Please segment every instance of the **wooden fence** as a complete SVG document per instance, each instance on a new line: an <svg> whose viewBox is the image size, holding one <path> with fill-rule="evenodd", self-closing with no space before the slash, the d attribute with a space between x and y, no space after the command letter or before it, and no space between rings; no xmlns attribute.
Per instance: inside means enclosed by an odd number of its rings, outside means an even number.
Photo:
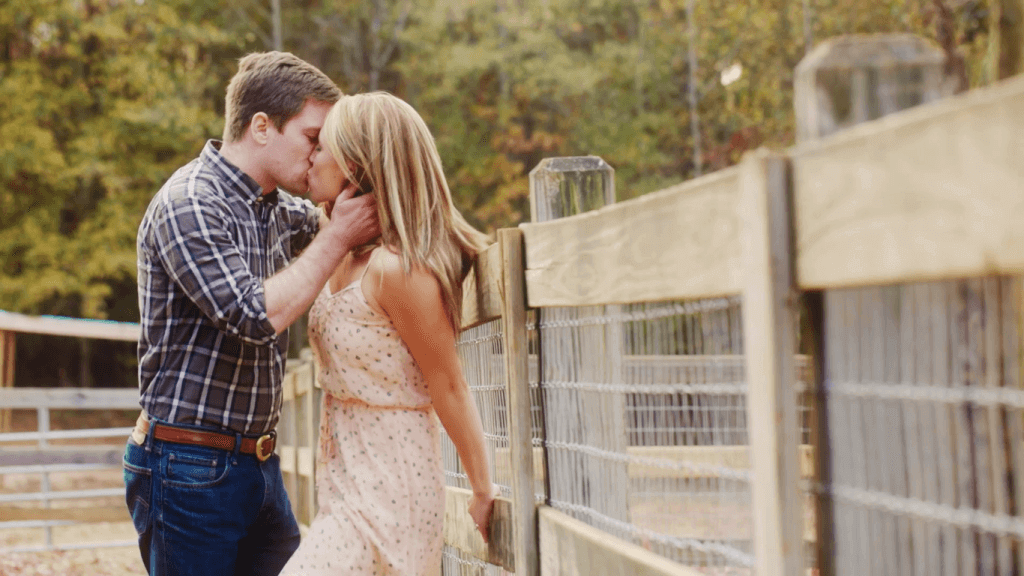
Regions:
<svg viewBox="0 0 1024 576"><path fill-rule="evenodd" d="M131 389L58 389L19 388L0 391L3 405L10 409L37 411L37 431L0 433L0 476L38 477L38 490L0 493L0 530L43 529L42 543L15 547L11 551L134 546L138 543L134 539L96 538L81 542L60 541L54 538L54 528L74 524L117 523L132 522L124 504L124 488L115 482L104 487L57 489L51 482L51 476L74 477L99 471L120 469L125 440L131 431L131 427L92 429L50 430L50 413L54 410L81 410L138 409L138 391Z"/></svg>
<svg viewBox="0 0 1024 576"><path fill-rule="evenodd" d="M528 335L528 310L666 301L687 301L732 295L741 297L749 445L730 447L673 447L661 452L661 459L701 464L701 449L750 473L753 571L762 574L802 574L809 563L830 574L837 570L818 554L838 537L828 519L835 504L828 483L841 479L822 476L829 466L828 432L820 421L829 399L819 350L806 361L797 352L798 331L806 346L822 340L821 325L803 305L822 290L1020 274L1024 260L1024 78L1019 78L889 116L784 152L757 151L737 166L669 189L579 215L498 231L498 242L483 253L466 283L463 328L501 319L509 446L494 456L501 474L511 474L510 496L498 509L499 536L486 548L464 513L467 491L451 488L445 542L472 557L522 574L696 574L690 569L536 501L536 485L547 474L543 449L534 444L530 372L537 372ZM807 394L818 428L801 433L800 400ZM979 510L973 512L1005 514L997 520L1012 523L1021 509ZM806 521L805 499L814 499L817 523ZM659 472L633 463L628 475ZM1004 526L997 533L1019 543L1017 532ZM308 462L295 465L303 478L313 466ZM295 384L295 397L315 387ZM1001 384L1020 391L1020 381ZM629 447L634 455L646 448Z"/></svg>
<svg viewBox="0 0 1024 576"><path fill-rule="evenodd" d="M466 326L500 316L506 327L509 397L525 389L522 309L695 299L734 294L742 295L751 456L755 569L762 574L798 574L802 569L804 510L796 396L793 392L800 295L824 289L1017 274L1024 268L1024 233L1018 223L1024 214L1024 79L1018 79L888 117L825 140L800 146L785 153L757 152L737 167L664 191L581 215L499 233L499 244L485 253L467 292L475 295L465 309ZM524 479L514 491L517 525L527 532L537 519L531 483ZM521 433L517 443L513 427L512 459L517 477L542 459L530 458L529 435ZM600 544L581 535L573 540L577 557L604 557L607 540ZM506 546L527 556L539 540L536 535L516 533L522 540ZM557 512L541 507L539 531L548 534ZM526 413L530 403L509 401L509 422ZM620 573L611 563L592 564L587 573ZM539 570L546 574L567 570L552 559ZM827 524L820 523L819 543L834 539ZM540 556L545 557L545 538L539 538ZM988 511L1016 515L1020 509ZM819 496L830 506L827 489Z"/></svg>
<svg viewBox="0 0 1024 576"><path fill-rule="evenodd" d="M636 199L576 215L498 231L496 244L482 253L466 284L462 327L467 331L499 321L497 385L503 401L486 407L503 412L502 450L494 449L496 470L508 480L496 509L491 545L484 545L465 512L468 492L449 487L444 538L471 573L692 575L706 573L698 564L669 558L630 533L658 542L702 547L726 556L746 573L796 576L811 567L823 574L927 574L929 564L952 574L1020 573L1023 498L1005 491L1024 485L1020 462L1024 385L1019 368L1024 296L1012 284L1005 315L999 364L1006 367L987 391L933 386L920 389L883 382L830 386L838 368L825 362L837 353L828 301L838 292L860 288L1020 276L1024 263L1024 78L1018 78L858 125L830 138L807 142L787 151L749 153L738 166ZM743 383L716 381L706 388L725 387L744 397L744 442L731 445L639 447L626 442L629 383L623 383L622 320L635 306L668 302L693 303L713 299L741 305ZM733 502L744 515L735 543L664 536L617 516L618 486L628 491L634 478L664 475L686 482L713 463L709 476L742 484ZM580 406L603 418L600 431L583 428L585 439L571 448L588 456L568 478L555 467L554 455L568 444L548 438L569 414L548 412L542 398L556 384L547 375L551 363L563 360L545 353L543 316L565 308L578 311L575 322L548 323L596 326L603 356L582 359L612 371L609 381L585 384L610 391L598 403L580 393ZM313 481L319 394L308 358L289 367L279 447L296 514L307 525L316 511ZM966 420L965 429L1000 433L1005 440L965 442L993 453L991 459L950 457L935 471L917 450L895 451L887 445L903 446L911 416L937 392L957 414L997 414L999 418ZM914 479L943 474L968 479L959 497L939 501L898 482L861 486L860 481L899 458L915 458ZM851 417L842 403L851 389L857 397L897 402L851 430L859 445L832 444L845 437L833 416ZM876 562L851 532L894 541L891 565ZM589 503L567 505L544 485L582 483ZM982 498L978 469L986 467L998 498ZM712 358L679 360L729 364L738 352L729 351ZM928 349L929 340L916 346L950 364L947 348ZM702 389L683 381L678 389L697 396ZM534 171L531 189L550 176Z"/></svg>
<svg viewBox="0 0 1024 576"><path fill-rule="evenodd" d="M0 311L0 477L24 479L13 483L32 487L25 491L6 491L0 494L0 530L43 530L42 543L9 547L10 551L135 546L137 541L99 533L85 542L55 539L54 529L78 524L127 523L131 520L123 501L124 490L117 480L129 427L65 430L51 429L51 412L67 410L137 410L138 390L110 388L14 388L15 333L28 333L75 338L138 341L138 324L54 317L35 317ZM36 411L36 431L10 431L12 409ZM94 476L98 473L104 475L97 486L83 489L62 489L52 479L59 476L63 483L81 481L83 475Z"/></svg>

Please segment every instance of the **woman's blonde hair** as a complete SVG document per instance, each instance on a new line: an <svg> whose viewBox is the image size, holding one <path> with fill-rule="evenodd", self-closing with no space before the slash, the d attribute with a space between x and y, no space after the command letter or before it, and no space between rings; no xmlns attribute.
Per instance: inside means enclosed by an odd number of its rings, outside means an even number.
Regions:
<svg viewBox="0 0 1024 576"><path fill-rule="evenodd" d="M419 114L406 102L386 92L341 96L330 110L323 126L327 147L346 177L372 193L376 198L383 245L398 249L403 267L408 274L413 266L420 266L432 272L440 283L446 314L455 330L461 326L462 282L474 258L489 242L488 237L470 225L454 205L443 171L441 160L431 133ZM356 170L349 171L348 162L354 163Z"/></svg>

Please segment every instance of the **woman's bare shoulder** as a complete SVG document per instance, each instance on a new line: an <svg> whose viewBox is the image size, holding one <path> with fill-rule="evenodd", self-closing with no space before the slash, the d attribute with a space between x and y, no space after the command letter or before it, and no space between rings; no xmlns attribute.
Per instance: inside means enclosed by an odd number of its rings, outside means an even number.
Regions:
<svg viewBox="0 0 1024 576"><path fill-rule="evenodd" d="M426 268L413 264L407 272L401 256L396 250L386 247L381 247L376 250L370 261L368 275L372 277L380 289L376 298L383 303L389 300L398 299L416 301L426 296L431 297L435 291L439 293L439 285L435 277Z"/></svg>
<svg viewBox="0 0 1024 576"><path fill-rule="evenodd" d="M404 274L402 260L399 254L392 249L382 246L375 249L371 255L367 264L367 270L366 275L373 279L377 285L391 285L402 278Z"/></svg>

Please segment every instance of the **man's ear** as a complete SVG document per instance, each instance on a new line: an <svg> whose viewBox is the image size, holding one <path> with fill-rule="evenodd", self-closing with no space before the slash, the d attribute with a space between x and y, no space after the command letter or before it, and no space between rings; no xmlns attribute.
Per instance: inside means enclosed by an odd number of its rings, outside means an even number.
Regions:
<svg viewBox="0 0 1024 576"><path fill-rule="evenodd" d="M249 126L249 131L255 142L262 145L266 144L268 140L268 131L272 128L272 124L267 114L263 112L258 112L252 116Z"/></svg>

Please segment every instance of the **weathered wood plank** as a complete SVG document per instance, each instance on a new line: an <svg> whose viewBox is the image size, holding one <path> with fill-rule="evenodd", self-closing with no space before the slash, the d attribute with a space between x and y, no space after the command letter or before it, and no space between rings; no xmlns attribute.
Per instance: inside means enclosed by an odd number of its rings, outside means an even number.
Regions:
<svg viewBox="0 0 1024 576"><path fill-rule="evenodd" d="M0 330L0 389L7 388L12 388L14 385L15 351L16 341L14 332L5 330ZM12 414L11 409L0 403L3 408L0 408L0 433L9 432L11 428L12 420Z"/></svg>
<svg viewBox="0 0 1024 576"><path fill-rule="evenodd" d="M114 466L121 464L125 448L112 449L107 447L99 447L83 446L76 447L72 450L62 449L40 450L35 447L28 449L8 449L0 450L0 466L34 466L84 464L100 464Z"/></svg>
<svg viewBox="0 0 1024 576"><path fill-rule="evenodd" d="M93 388L89 389L75 388L9 388L0 390L0 406L16 409L36 409L42 407L53 409L139 409L139 391L134 388Z"/></svg>
<svg viewBox="0 0 1024 576"><path fill-rule="evenodd" d="M802 289L881 284L1020 272L1024 265L1024 162L1020 162L1020 150L1024 149L1024 78L1018 78L854 127L834 137L792 149L797 280Z"/></svg>
<svg viewBox="0 0 1024 576"><path fill-rule="evenodd" d="M502 309L501 288L502 277L500 248L496 242L480 253L474 265L463 284L462 330L464 330L494 319L500 317Z"/></svg>
<svg viewBox="0 0 1024 576"><path fill-rule="evenodd" d="M5 506L0 506L0 521L35 521L58 520L70 521L82 523L111 522L132 522L125 504L115 506L46 508Z"/></svg>
<svg viewBox="0 0 1024 576"><path fill-rule="evenodd" d="M704 479L721 477L715 469L727 469L735 471L750 471L750 451L748 446L629 446L626 451L631 460L628 464L628 475L631 480L678 479ZM798 452L802 479L811 479L814 474L814 456L813 445L800 445ZM509 448L495 448L496 477L510 477L513 472L510 466ZM543 468L544 448L533 447L534 477L536 482L543 482Z"/></svg>
<svg viewBox="0 0 1024 576"><path fill-rule="evenodd" d="M813 483L822 486L832 486L831 421L829 417L825 376L824 292L815 291L802 294L801 325L801 340L807 346L808 356L798 356L796 364L797 379L809 382L805 394L810 394L810 437L812 444L806 457L801 445L801 477L806 480L809 471ZM810 557L814 557L819 576L834 576L836 560L835 523L834 503L830 492L811 488L810 492L813 499L814 514L813 521L805 524L805 540L815 541L818 545L813 547Z"/></svg>
<svg viewBox="0 0 1024 576"><path fill-rule="evenodd" d="M739 176L738 168L730 168L665 190L582 214L542 223L520 225L526 240L526 274L528 305L534 307L594 305L718 296L738 293L740 289L740 255L737 207Z"/></svg>
<svg viewBox="0 0 1024 576"><path fill-rule="evenodd" d="M276 447L276 451L279 456L281 471L285 474L297 474L297 448L292 445L286 445L278 444Z"/></svg>
<svg viewBox="0 0 1024 576"><path fill-rule="evenodd" d="M497 232L502 257L503 281L503 340L508 400L507 415L509 426L509 457L511 464L514 511L514 554L518 568L517 573L523 576L536 576L539 572L536 544L536 509L534 493L534 459L532 437L532 408L529 382L528 351L526 324L524 265L522 231L515 229L504 229Z"/></svg>
<svg viewBox="0 0 1024 576"><path fill-rule="evenodd" d="M309 482L311 488L315 488L315 484L312 481L315 470L315 461L316 447L309 447L299 446L296 450L297 473Z"/></svg>
<svg viewBox="0 0 1024 576"><path fill-rule="evenodd" d="M616 576L626 574L637 576L699 576L702 572L680 565L641 547L608 534L547 506L540 506L539 511L539 521L541 573L547 576Z"/></svg>
<svg viewBox="0 0 1024 576"><path fill-rule="evenodd" d="M138 342L140 334L140 328L139 324L89 319L83 319L47 316L31 316L3 311L0 311L0 330L25 333L33 333L60 336L127 341Z"/></svg>
<svg viewBox="0 0 1024 576"><path fill-rule="evenodd" d="M759 574L795 575L803 572L803 516L802 499L799 493L800 467L797 451L799 443L795 392L796 300L793 295L788 196L788 160L780 155L760 151L748 155L742 163L741 208L743 215L743 325L748 383L747 406L752 472L757 481L752 482L755 571Z"/></svg>
<svg viewBox="0 0 1024 576"><path fill-rule="evenodd" d="M490 526L489 543L485 543L482 537L477 530L468 511L468 502L473 493L469 490L448 486L446 490L446 504L443 528L445 543L476 558L502 567L511 572L515 572L513 530L513 506L510 500L501 497L495 500Z"/></svg>

